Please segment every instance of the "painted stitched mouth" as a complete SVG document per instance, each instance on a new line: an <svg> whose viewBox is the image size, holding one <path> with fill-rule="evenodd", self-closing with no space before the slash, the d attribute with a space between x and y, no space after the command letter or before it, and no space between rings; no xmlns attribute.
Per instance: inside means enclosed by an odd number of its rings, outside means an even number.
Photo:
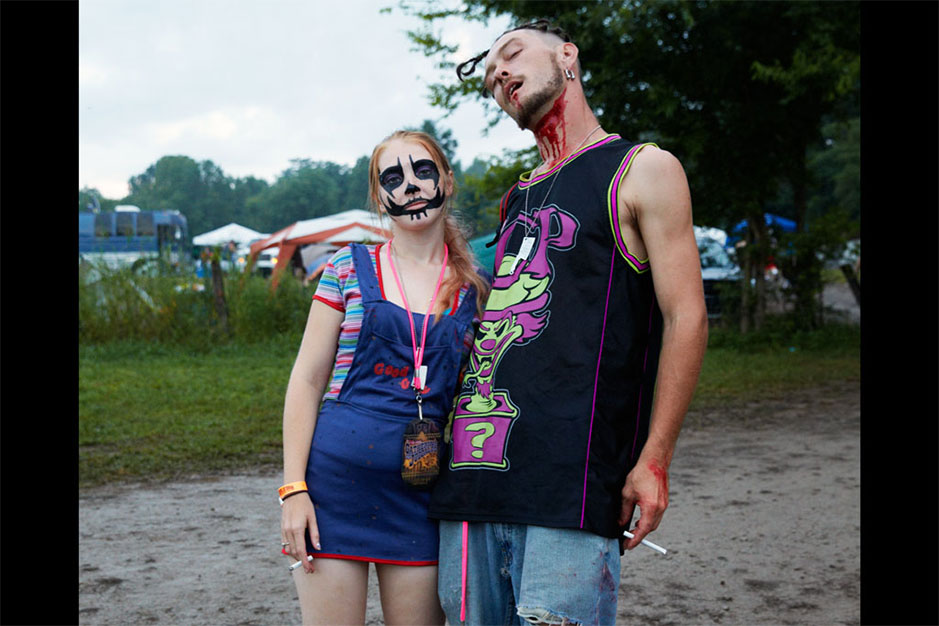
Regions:
<svg viewBox="0 0 939 626"><path fill-rule="evenodd" d="M426 216L428 210L439 208L444 202L445 196L440 188L438 188L435 196L432 200L418 199L411 200L401 205L396 205L389 196L386 204L386 208L389 214L393 216L399 216L410 213L412 221L417 216L423 215ZM422 206L410 208L419 203L423 203Z"/></svg>

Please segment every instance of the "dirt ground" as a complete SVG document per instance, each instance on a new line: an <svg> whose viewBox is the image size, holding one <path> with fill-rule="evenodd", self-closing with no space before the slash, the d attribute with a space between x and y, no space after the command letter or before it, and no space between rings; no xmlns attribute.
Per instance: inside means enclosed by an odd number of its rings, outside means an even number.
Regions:
<svg viewBox="0 0 939 626"><path fill-rule="evenodd" d="M669 549L665 557L641 546L623 557L617 624L858 624L860 620L860 384L846 383L761 401L688 414L670 472L670 506L660 527L649 539ZM299 610L286 556L279 555L279 508L274 494L280 480L279 471L261 470L240 475L212 476L156 486L133 485L101 487L79 494L79 618L81 624L281 625L299 623ZM373 570L367 624L383 624Z"/></svg>

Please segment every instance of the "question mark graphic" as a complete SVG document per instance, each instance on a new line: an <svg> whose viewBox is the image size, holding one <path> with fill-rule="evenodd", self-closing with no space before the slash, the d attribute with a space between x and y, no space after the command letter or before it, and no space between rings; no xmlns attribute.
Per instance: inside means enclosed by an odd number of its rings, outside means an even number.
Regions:
<svg viewBox="0 0 939 626"><path fill-rule="evenodd" d="M471 454L474 458L481 459L484 454L482 448L484 443L495 431L495 427L492 423L486 422L479 422L465 426L465 431L483 431L471 438L471 445L477 449L472 451Z"/></svg>

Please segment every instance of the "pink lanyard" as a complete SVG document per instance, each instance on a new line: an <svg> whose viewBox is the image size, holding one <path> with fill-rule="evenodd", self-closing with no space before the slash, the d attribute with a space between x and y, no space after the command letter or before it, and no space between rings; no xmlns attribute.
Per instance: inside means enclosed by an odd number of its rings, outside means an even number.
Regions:
<svg viewBox="0 0 939 626"><path fill-rule="evenodd" d="M424 386L419 377L424 351L428 321L433 314L433 308L445 274L448 255L448 247L444 242L444 257L442 269L432 296L425 314L421 336L421 342L419 346L416 341L415 326L407 298L394 265L391 248L392 239L388 243L388 249L387 256L395 281L405 305L408 316L410 327L414 360L414 374L412 380L412 384L418 393Z"/></svg>

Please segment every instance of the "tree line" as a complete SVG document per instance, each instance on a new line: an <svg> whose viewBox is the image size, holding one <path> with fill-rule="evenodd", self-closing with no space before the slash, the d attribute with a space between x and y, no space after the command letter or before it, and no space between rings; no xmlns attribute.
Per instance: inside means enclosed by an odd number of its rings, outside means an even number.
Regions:
<svg viewBox="0 0 939 626"><path fill-rule="evenodd" d="M317 161L306 158L295 158L273 183L252 176L236 177L228 175L211 160L197 161L185 155L168 155L160 158L143 172L128 179L129 195L119 199L104 199L96 188L84 188L79 191L79 211L101 210L110 211L120 204L136 205L145 210L177 209L185 215L192 235L197 235L232 222L263 232L274 232L296 221L330 215L347 209L367 209L368 175L368 156L362 155L352 166L326 161ZM417 130L425 131L439 141L453 167L459 191L455 199L456 207L472 231L481 233L494 227L497 214L490 197L478 192L479 182L486 170L486 163L477 158L466 170L454 157L458 144L449 129L439 128L433 121L427 120Z"/></svg>
<svg viewBox="0 0 939 626"><path fill-rule="evenodd" d="M787 295L795 304L796 325L811 328L821 323L822 266L840 254L846 240L857 236L860 228L860 11L858 2L751 2L600 0L589 4L533 0L466 0L450 9L401 0L397 8L416 20L409 35L417 50L434 60L449 78L427 86L427 99L447 115L461 106L483 106L493 123L502 115L492 100L480 97L481 72L462 84L455 79L456 50L442 40L446 20L484 21L505 14L519 23L548 16L570 33L579 49L586 95L605 129L633 140L653 141L682 160L691 188L696 224L730 229L745 219L748 225L737 257L744 271L739 292L742 331L762 326L767 298L763 269L773 261L790 284ZM169 155L130 180L131 195L121 201L147 208L181 208L195 234L234 221L267 233L295 221L365 206L367 187L367 156L361 157L353 167L296 158L272 185L252 177L238 179L226 176L214 163ZM494 228L499 198L521 172L539 164L535 146L482 161L477 159L467 168L453 161L458 184L457 207L478 234ZM791 219L798 225L795 233L774 233L762 219L767 211ZM451 157L457 144L449 132L426 120L422 128L437 138ZM89 190L81 190L79 205L84 211ZM105 210L117 202L101 201Z"/></svg>
<svg viewBox="0 0 939 626"><path fill-rule="evenodd" d="M485 107L495 119L500 113L492 100L480 97L482 71L462 84L454 76L456 47L444 44L439 26L447 20L485 21L496 16L511 16L515 25L545 17L566 29L579 49L586 95L604 128L636 141L652 141L676 155L684 165L690 183L696 223L728 229L746 219L748 226L739 258L745 274L741 284L741 330L761 327L767 306L763 270L772 259L788 278L798 326L815 327L822 321L819 297L823 264L837 255L845 240L859 233L860 147L860 8L858 2L790 2L642 0L600 0L589 4L532 0L466 0L449 9L401 0L398 9L415 18L415 28L408 33L414 45L454 78L428 86L428 99L446 112L468 104ZM796 234L771 233L762 218L769 211L797 222ZM530 167L537 163L537 153L521 155ZM512 153L505 161L517 161L520 155Z"/></svg>

